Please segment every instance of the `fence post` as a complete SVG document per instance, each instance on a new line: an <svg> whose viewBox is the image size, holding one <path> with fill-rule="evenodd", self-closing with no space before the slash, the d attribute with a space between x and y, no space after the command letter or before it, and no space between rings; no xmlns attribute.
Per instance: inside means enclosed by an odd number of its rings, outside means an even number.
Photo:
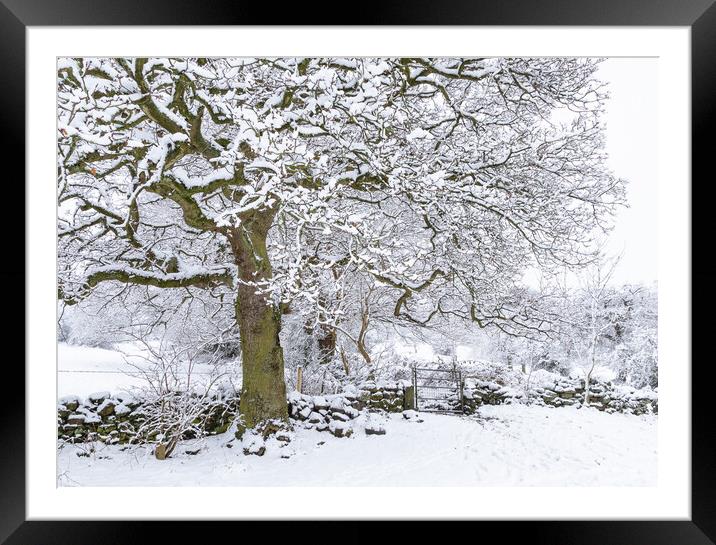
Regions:
<svg viewBox="0 0 716 545"><path fill-rule="evenodd" d="M464 384L461 372L460 370L458 373L459 390L460 404L461 413L464 414L464 391L463 393Z"/></svg>
<svg viewBox="0 0 716 545"><path fill-rule="evenodd" d="M299 365L297 368L297 375L296 390L300 393L302 393L302 366Z"/></svg>

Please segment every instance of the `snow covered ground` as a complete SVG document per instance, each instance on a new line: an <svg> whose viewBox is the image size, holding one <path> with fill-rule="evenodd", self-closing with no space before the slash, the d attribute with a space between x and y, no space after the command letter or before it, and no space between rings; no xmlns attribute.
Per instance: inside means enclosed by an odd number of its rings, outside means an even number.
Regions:
<svg viewBox="0 0 716 545"><path fill-rule="evenodd" d="M447 486L654 486L657 478L657 417L602 413L593 409L555 408L504 405L482 407L476 416L464 417L421 413L422 422L407 421L399 413L385 417L386 435L366 435L359 424L351 438L336 438L326 432L297 429L295 438L287 447L271 440L264 457L244 456L241 443L234 439L232 432L198 441L186 441L179 445L173 457L163 461L156 460L148 447L128 447L95 445L96 451L89 454L87 445L65 445L58 451L58 486Z"/></svg>
<svg viewBox="0 0 716 545"><path fill-rule="evenodd" d="M386 436L366 436L359 421L352 438L336 438L328 433L297 428L295 439L286 447L274 441L263 457L244 456L241 443L233 438L233 432L201 440L183 442L169 460L157 461L147 446L63 445L58 452L58 484L62 486L316 486L460 486L498 485L537 486L646 486L656 485L657 459L656 417L601 413L593 409L530 407L519 405L483 406L474 418L421 413L422 423L405 420L400 414L385 416ZM119 351L58 344L58 394L86 396L100 390L122 391L145 384L140 375ZM123 347L124 352L132 354L132 347Z"/></svg>

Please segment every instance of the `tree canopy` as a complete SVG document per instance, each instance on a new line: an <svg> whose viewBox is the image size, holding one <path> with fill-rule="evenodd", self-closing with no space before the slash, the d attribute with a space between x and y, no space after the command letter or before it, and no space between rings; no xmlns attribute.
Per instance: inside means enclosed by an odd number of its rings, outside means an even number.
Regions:
<svg viewBox="0 0 716 545"><path fill-rule="evenodd" d="M58 135L59 275L60 297L70 304L88 296L97 285L109 281L160 288L202 289L217 297L236 293L236 320L242 328L241 307L252 310L243 325L280 320L280 313L291 305L314 309L317 322L335 325L343 310L340 303L357 276L394 293L393 317L420 325L437 315L459 316L483 326L496 325L508 331L540 328L544 319L518 296L522 276L529 267L581 266L593 258L599 231L607 230L614 207L624 202L624 184L605 168L603 109L607 94L595 75L597 60L566 58L67 58L58 61ZM257 319L254 295L273 311L273 315Z"/></svg>

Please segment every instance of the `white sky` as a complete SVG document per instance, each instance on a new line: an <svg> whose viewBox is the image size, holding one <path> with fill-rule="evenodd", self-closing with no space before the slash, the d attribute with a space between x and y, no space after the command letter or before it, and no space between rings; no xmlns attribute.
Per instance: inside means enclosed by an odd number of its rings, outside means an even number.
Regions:
<svg viewBox="0 0 716 545"><path fill-rule="evenodd" d="M596 76L609 83L610 98L607 104L607 116L606 149L609 154L609 165L616 176L627 180L627 195L630 207L619 211L606 250L612 254L624 253L614 274L613 283L634 282L652 283L657 277L657 101L658 83L658 58L609 58L602 63Z"/></svg>

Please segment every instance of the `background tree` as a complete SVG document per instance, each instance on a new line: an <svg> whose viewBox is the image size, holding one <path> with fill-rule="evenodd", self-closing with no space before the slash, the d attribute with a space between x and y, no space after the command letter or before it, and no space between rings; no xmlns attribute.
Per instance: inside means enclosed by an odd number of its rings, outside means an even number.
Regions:
<svg viewBox="0 0 716 545"><path fill-rule="evenodd" d="M68 303L76 302L107 282L143 287L147 299L158 289L172 288L192 299L208 296L233 305L234 316L224 329L239 328L243 373L241 412L247 427L272 418L287 419L283 352L279 339L282 315L294 305L315 309L316 325L333 320L324 313L337 308L347 281L359 274L394 293L393 317L422 325L439 315L460 317L483 327L494 325L508 332L541 331L547 322L533 307L514 295L526 267L580 266L592 261L594 229L605 230L614 207L623 201L623 184L605 168L601 114L606 94L594 76L596 60L563 58L380 59L302 58L255 59L69 58L58 61L59 296Z"/></svg>
<svg viewBox="0 0 716 545"><path fill-rule="evenodd" d="M649 387L656 388L658 384L658 300L655 286L625 285L616 292L615 303L621 307L623 319L608 336L615 354L614 359L618 380L637 388Z"/></svg>
<svg viewBox="0 0 716 545"><path fill-rule="evenodd" d="M565 292L565 301L563 313L563 327L564 337L569 341L585 375L585 383L584 404L588 406L590 397L590 383L594 372L599 364L605 365L609 363L608 336L618 330L625 319L625 307L615 303L614 290L610 287L610 282L620 258L608 259L601 257L583 272L579 279L580 285L578 289Z"/></svg>

